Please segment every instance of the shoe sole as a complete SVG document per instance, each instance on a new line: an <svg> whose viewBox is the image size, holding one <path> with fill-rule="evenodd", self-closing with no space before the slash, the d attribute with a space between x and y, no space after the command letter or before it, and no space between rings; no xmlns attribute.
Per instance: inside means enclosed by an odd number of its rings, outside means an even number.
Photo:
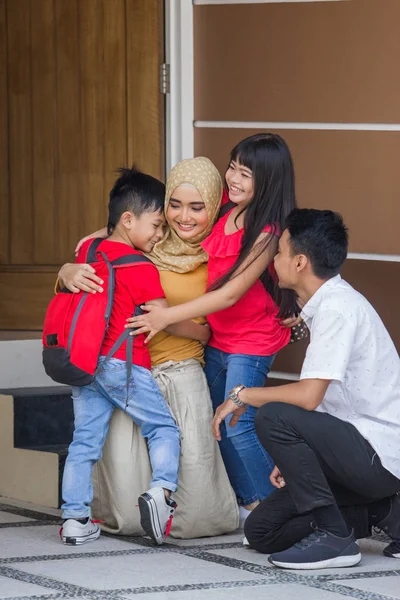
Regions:
<svg viewBox="0 0 400 600"><path fill-rule="evenodd" d="M153 498L149 495L145 493L138 498L138 502L140 514L140 522L143 529L148 536L158 545L162 545L164 541L164 532L161 531L159 518L158 517L158 513L157 506Z"/></svg>
<svg viewBox="0 0 400 600"><path fill-rule="evenodd" d="M88 542L94 541L99 538L101 532L99 528L96 532L87 536L77 537L76 535L75 537L69 536L62 536L62 541L64 545L69 545L73 546L82 545Z"/></svg>
<svg viewBox="0 0 400 600"><path fill-rule="evenodd" d="M326 568L330 568L351 567L356 565L360 562L362 557L361 553L356 555L346 556L341 556L321 561L310 563L291 563L278 561L274 561L268 560L275 566L282 568L300 570L313 570Z"/></svg>

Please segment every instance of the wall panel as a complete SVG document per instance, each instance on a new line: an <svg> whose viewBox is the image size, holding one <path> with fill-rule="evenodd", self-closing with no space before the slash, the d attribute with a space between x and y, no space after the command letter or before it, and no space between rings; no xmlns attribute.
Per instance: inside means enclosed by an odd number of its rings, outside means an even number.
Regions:
<svg viewBox="0 0 400 600"><path fill-rule="evenodd" d="M7 37L6 14L6 0L0 0L0 98L2 101L0 103L0 171L1 175L0 180L0 264L9 262L9 179L8 156L8 101L7 80L8 76L7 63Z"/></svg>
<svg viewBox="0 0 400 600"><path fill-rule="evenodd" d="M299 205L303 207L327 208L341 212L350 230L350 251L387 254L400 254L400 243L396 225L400 220L400 170L397 165L400 154L400 132L368 132L276 130L289 144L294 160ZM257 131L242 129L211 129L196 128L195 133L195 154L208 156L223 173L226 168L230 151L237 142Z"/></svg>
<svg viewBox="0 0 400 600"><path fill-rule="evenodd" d="M199 6L194 7L195 101L195 120L258 121L350 122L400 123L400 80L397 76L400 45L398 26L400 19L400 3L396 0L353 0L345 2L310 2Z"/></svg>

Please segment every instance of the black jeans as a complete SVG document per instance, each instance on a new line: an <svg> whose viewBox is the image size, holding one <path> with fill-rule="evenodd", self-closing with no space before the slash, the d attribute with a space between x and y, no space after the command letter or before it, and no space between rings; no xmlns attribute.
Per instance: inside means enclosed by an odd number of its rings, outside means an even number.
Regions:
<svg viewBox="0 0 400 600"><path fill-rule="evenodd" d="M377 454L354 426L326 413L310 411L284 403L271 403L259 408L256 418L256 430L261 442L279 468L286 482L286 486L273 492L248 517L245 524L245 534L251 546L260 552L269 553L286 549L312 532L313 509L337 503L349 527L354 529L357 537L365 537L370 531L368 520L368 504L391 496L400 490L400 481L383 467Z"/></svg>

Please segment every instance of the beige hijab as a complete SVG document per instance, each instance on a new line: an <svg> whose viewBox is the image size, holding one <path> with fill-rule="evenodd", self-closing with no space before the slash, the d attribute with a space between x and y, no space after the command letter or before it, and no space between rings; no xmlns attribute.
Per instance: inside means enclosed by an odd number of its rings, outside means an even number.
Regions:
<svg viewBox="0 0 400 600"><path fill-rule="evenodd" d="M207 262L208 258L200 244L210 233L217 217L221 201L223 186L219 172L211 161L204 157L181 160L171 171L166 182L166 190L165 209L166 215L170 199L176 188L184 184L189 184L195 187L199 193L205 205L209 220L208 228L201 234L191 240L182 240L174 230L169 227L163 238L155 246L149 257L159 270L169 270L179 273L186 273L194 270L203 263Z"/></svg>

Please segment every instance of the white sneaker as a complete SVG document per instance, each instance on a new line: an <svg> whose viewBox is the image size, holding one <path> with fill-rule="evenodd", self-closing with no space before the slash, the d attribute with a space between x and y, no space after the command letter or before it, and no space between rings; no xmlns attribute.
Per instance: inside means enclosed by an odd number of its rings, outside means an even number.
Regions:
<svg viewBox="0 0 400 600"><path fill-rule="evenodd" d="M243 541L242 543L243 547L248 548L250 548L250 545L247 539L247 537L244 537Z"/></svg>
<svg viewBox="0 0 400 600"><path fill-rule="evenodd" d="M60 537L63 543L67 545L80 545L97 539L100 535L101 531L99 526L89 518L86 524L74 519L70 519L66 520L60 530Z"/></svg>
<svg viewBox="0 0 400 600"><path fill-rule="evenodd" d="M177 506L175 502L171 499L167 500L165 496L163 488L159 487L155 487L142 494L138 499L141 521L141 525L145 532L159 545L164 542L170 531L175 510Z"/></svg>

